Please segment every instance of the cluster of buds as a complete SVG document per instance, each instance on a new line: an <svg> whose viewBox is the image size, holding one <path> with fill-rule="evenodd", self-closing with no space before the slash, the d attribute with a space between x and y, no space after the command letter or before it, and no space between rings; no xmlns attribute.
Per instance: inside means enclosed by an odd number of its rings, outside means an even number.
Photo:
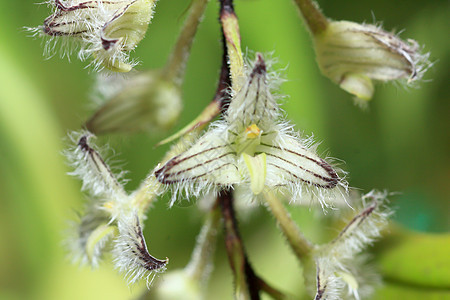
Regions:
<svg viewBox="0 0 450 300"><path fill-rule="evenodd" d="M210 196L213 200L190 262L184 269L172 271L150 291L152 299L202 299L205 283L210 272L217 231L222 217L224 225L227 251L235 278L235 297L241 299L255 298L261 290L276 298L284 298L283 294L265 282L251 267L238 232L234 208L237 203L261 204L267 207L277 221L290 246L303 265L304 279L314 299L360 299L370 294L379 281L378 277L367 269L367 257L362 251L380 236L391 213L386 207L386 193L372 192L356 199L350 197L344 172L331 163L330 159L319 156L312 138L303 138L284 117L276 91L281 81L275 73L270 71L271 65L258 53L254 62L244 63L240 42L239 26L231 0L221 0L220 19L223 31L224 59L216 97L199 117L172 138L182 137L133 193L126 192L122 182L123 172L115 175L92 142L94 135L141 131L157 131L171 127L179 116L182 106L181 87L186 62L197 27L201 20L208 0L193 0L183 29L166 66L158 70L133 71L126 75L98 75L104 83L100 88L104 102L84 126L85 130L72 136L73 146L66 154L74 170L71 174L81 179L89 200L68 244L77 261L97 266L106 252L111 252L117 269L123 273L130 284L145 278L149 287L156 274L166 270L168 259L157 259L149 253L143 233L143 225L149 206L162 194L170 190L172 194L170 205L183 198ZM421 78L428 65L428 55L421 55L415 41L405 42L376 26L343 21L329 21L311 0L296 0L313 36L318 64L323 74L359 99L368 100L373 96L373 80L388 81L406 78L411 82ZM105 68L115 72L129 72L135 64L127 55L143 38L153 14L156 0L97 0L91 1L69 0L47 1L55 11L35 32L67 41L80 43L79 58L91 57L96 69ZM306 239L284 208L284 200L290 203L317 204L325 211L339 203L356 203L357 212L335 239L324 245L315 245ZM221 116L202 133L205 126L220 112Z"/></svg>
<svg viewBox="0 0 450 300"><path fill-rule="evenodd" d="M225 118L211 124L209 130L198 138L185 139L175 147L164 164L155 168L137 191L127 195L119 181L120 175L114 175L107 164L90 142L91 136L86 132L72 139L77 143L68 156L75 170L72 174L82 179L84 188L93 200L87 206L85 213L76 227L76 233L71 245L78 260L96 266L106 250L112 252L118 269L127 274L130 284L146 277L147 283L151 283L155 274L165 270L168 260L159 260L149 254L142 232L142 221L151 202L169 187L173 190L172 205L184 193L185 197L199 197L212 192L216 196L233 188L236 200L244 198L271 206L270 197L284 197L291 201L311 199L325 208L333 204L336 198L347 199L347 186L338 169L317 155L310 141L302 140L281 117L277 102L272 90L277 83L268 79L263 55L258 54L254 64L247 72L246 79L240 90L235 92ZM389 213L383 210L385 195L372 193L363 197L363 201L369 202L333 242L322 246L311 246L301 255L305 265L305 278L317 278L317 294L322 296L343 293L343 286L348 285L352 295L356 298L371 291L369 282L375 281L356 274L360 269L350 260L381 234L381 229L385 227ZM185 269L170 272L151 294L165 300L166 295L185 294L193 299L200 299L206 271L209 264L218 222L216 211L209 218L200 236L191 261ZM278 220L280 214L274 213Z"/></svg>

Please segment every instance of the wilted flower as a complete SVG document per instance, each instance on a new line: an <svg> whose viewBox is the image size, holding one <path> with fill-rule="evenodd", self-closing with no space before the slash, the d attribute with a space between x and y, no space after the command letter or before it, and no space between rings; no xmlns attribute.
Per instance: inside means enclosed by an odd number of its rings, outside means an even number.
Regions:
<svg viewBox="0 0 450 300"><path fill-rule="evenodd" d="M373 94L373 87L372 80L389 81L400 79L406 79L410 82L420 79L429 65L428 54L421 54L418 44L414 40L403 41L395 35L385 31L377 26L344 21L329 22L325 30L314 35L315 48L317 61L323 74L339 85L343 89L363 100L369 100Z"/></svg>
<svg viewBox="0 0 450 300"><path fill-rule="evenodd" d="M99 68L105 67L115 72L129 72L136 63L130 62L128 52L134 49L144 37L152 16L156 0L100 0L94 1L72 0L63 1L57 0L47 1L56 11L44 21L44 25L33 30L55 38L65 38L64 43L75 41L80 43L80 49L78 56L83 60L92 56L94 67ZM47 45L49 49L55 46ZM72 49L67 49L70 54Z"/></svg>
<svg viewBox="0 0 450 300"><path fill-rule="evenodd" d="M87 122L86 126L88 130L96 134L143 131L151 131L156 132L171 128L177 120L182 109L181 91L180 86L171 80L167 80L162 76L160 71L155 71L157 70L131 74L129 77L114 77L108 76L101 85L107 85L102 89L107 90L109 94L105 95L106 101Z"/></svg>
<svg viewBox="0 0 450 300"><path fill-rule="evenodd" d="M210 130L197 140L190 149L170 160L155 173L159 181L164 184L173 184L176 191L185 190L187 194L193 193L195 195L211 190L217 190L235 185L244 186L254 195L258 195L267 187L272 189L285 188L293 194L294 199L301 195L303 191L310 191L319 196L320 201L324 202L328 191L336 192L338 185L345 185L333 167L315 153L310 141L303 140L294 133L291 126L280 120L281 114L276 99L272 94L271 89L274 84L267 76L265 63L261 55L257 55L257 59L243 86L234 96L223 121L218 121L212 124Z"/></svg>
<svg viewBox="0 0 450 300"><path fill-rule="evenodd" d="M87 132L73 136L77 144L71 151L67 151L66 154L75 170L71 174L80 178L83 182L83 189L88 193L90 201L78 224L74 226L74 232L69 241L69 245L75 260L97 266L105 251L112 250L116 267L125 274L130 284L142 278L146 279L147 283L151 282L155 272L164 271L169 259L159 260L149 254L142 231L141 221L144 212L135 200L135 194L128 195L123 188L117 176L113 174L108 166L99 154L90 144L91 135ZM156 184L152 190L148 189L148 198L156 195L158 188Z"/></svg>
<svg viewBox="0 0 450 300"><path fill-rule="evenodd" d="M381 236L381 231L386 227L391 211L385 207L386 197L386 193L372 191L362 197L364 207L360 213L354 217L340 233L337 238L327 244L317 247L312 254L313 264L305 268L306 278L310 280L314 277L317 289L315 299L359 299L367 297L374 290L374 286L380 282L379 277L367 263L367 256L360 254L363 250Z"/></svg>

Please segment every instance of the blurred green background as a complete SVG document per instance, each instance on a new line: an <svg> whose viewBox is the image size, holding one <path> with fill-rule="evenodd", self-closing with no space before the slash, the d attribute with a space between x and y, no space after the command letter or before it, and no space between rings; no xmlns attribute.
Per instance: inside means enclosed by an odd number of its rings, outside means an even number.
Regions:
<svg viewBox="0 0 450 300"><path fill-rule="evenodd" d="M444 232L449 230L450 162L450 97L449 87L450 41L448 37L450 6L448 1L389 0L367 1L320 1L324 13L332 19L362 22L382 21L386 30L407 28L400 36L417 40L431 56L434 66L426 74L418 89L389 84L378 86L368 111L362 111L354 105L351 97L319 74L308 34L292 2L288 0L236 0L236 10L240 20L243 47L252 51L273 52L288 79L281 91L290 96L283 107L298 129L322 142L319 151L344 160L343 169L349 172L349 184L366 192L374 188L401 193L392 198L392 206L397 207L395 219L405 227L424 232ZM45 5L36 5L33 0L0 1L0 299L129 299L140 294L142 286L129 287L107 260L97 271L71 265L62 245L64 230L84 201L79 182L64 174L69 170L62 155L66 133L78 129L91 113L93 108L90 100L95 74L74 56L70 62L56 56L47 60L42 56L43 50L40 39L30 37L22 26L38 26L50 13ZM185 125L207 105L214 94L221 59L220 38L216 1L211 1L194 43L183 88L185 109L176 128L165 134L141 134L101 138L98 143L109 143L118 153L117 157L129 171L127 188L134 189L169 147L154 148L155 143ZM183 266L188 260L203 218L192 202L179 203L169 210L166 199L161 199L150 212L145 231L151 253L158 257L170 257L169 271ZM297 263L266 212L261 209L242 222L242 230L251 259L259 273L275 286L296 293L301 272ZM137 69L162 67L176 38L189 2L185 0L160 0L146 37L133 55L143 62ZM219 248L210 293L217 299L230 299L232 282L223 250ZM317 224L309 210L291 212L313 239Z"/></svg>

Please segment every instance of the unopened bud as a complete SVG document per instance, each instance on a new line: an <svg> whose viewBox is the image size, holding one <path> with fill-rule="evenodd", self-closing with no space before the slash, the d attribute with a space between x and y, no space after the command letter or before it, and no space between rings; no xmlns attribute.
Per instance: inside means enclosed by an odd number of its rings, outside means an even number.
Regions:
<svg viewBox="0 0 450 300"><path fill-rule="evenodd" d="M429 65L428 54L420 54L418 45L414 40L403 41L395 35L375 26L345 21L338 21L329 23L324 31L314 35L315 47L318 64L323 74L339 85L343 89L361 99L368 100L372 97L374 89L371 80L377 80L385 82L400 79L406 79L410 82L420 79Z"/></svg>
<svg viewBox="0 0 450 300"><path fill-rule="evenodd" d="M130 76L122 82L122 86L91 118L85 125L92 132L96 134L144 131L153 131L166 130L172 127L176 121L182 109L182 104L180 87L173 82L162 78L159 72L153 71Z"/></svg>

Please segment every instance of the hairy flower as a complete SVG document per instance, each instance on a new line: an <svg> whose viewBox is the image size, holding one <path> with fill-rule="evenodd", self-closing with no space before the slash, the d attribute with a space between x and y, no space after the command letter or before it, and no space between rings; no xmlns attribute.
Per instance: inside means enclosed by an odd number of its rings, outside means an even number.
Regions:
<svg viewBox="0 0 450 300"><path fill-rule="evenodd" d="M105 67L115 72L129 72L136 63L130 62L128 52L134 49L144 36L153 14L156 0L69 0L65 1L57 0L49 0L49 5L54 8L54 13L45 20L43 26L37 27L34 31L54 38L65 39L63 43L75 41L80 44L79 58L83 60L92 56L95 68L101 68ZM46 49L51 50L55 45L48 44ZM72 49L67 49L70 54Z"/></svg>
<svg viewBox="0 0 450 300"><path fill-rule="evenodd" d="M404 41L395 35L384 30L377 26L346 21L334 21L328 23L325 30L314 35L315 48L317 61L323 74L339 85L343 89L361 99L368 100L372 97L374 91L372 80L376 80L385 82L406 78L408 83L421 79L424 73L430 64L428 60L429 54L421 54L418 44L413 40Z"/></svg>
<svg viewBox="0 0 450 300"><path fill-rule="evenodd" d="M303 140L294 133L291 126L281 120L281 113L276 100L271 91L271 86L274 82L269 82L266 70L266 65L261 55L257 54L257 59L243 86L234 96L223 120L213 123L208 131L194 143L190 149L170 160L154 173L162 184L172 184L176 191L186 191L186 193L195 195L212 190L229 187L236 185L243 186L254 195L258 195L267 187L272 189L285 188L292 193L294 199L306 191L319 196L320 203L325 203L326 197L339 190L337 186L346 184L339 178L336 170L328 163L317 155L311 146L311 142Z"/></svg>
<svg viewBox="0 0 450 300"><path fill-rule="evenodd" d="M83 189L87 192L90 201L84 214L80 216L80 222L74 226L74 231L69 241L69 247L76 261L97 266L103 255L106 251L111 250L115 259L116 268L125 273L129 283L131 284L142 278L149 284L155 273L164 271L169 259L159 260L149 254L142 231L141 219L144 212L140 211L141 207L134 201L135 194L128 195L125 191L117 176L111 170L97 151L90 142L92 135L86 131L80 134L73 134L72 138L76 143L75 147L66 153L71 164L75 169L71 174L80 178L83 182ZM157 185L153 191L147 191L156 195Z"/></svg>
<svg viewBox="0 0 450 300"><path fill-rule="evenodd" d="M385 207L386 193L372 191L362 197L364 207L360 213L355 216L339 234L334 240L327 244L318 247L314 252L313 256L316 270L309 270L309 272L316 274L316 299L359 299L367 297L374 290L374 286L379 283L379 278L377 275L367 263L367 256L360 254L363 250L381 236L381 231L386 227L391 211Z"/></svg>

